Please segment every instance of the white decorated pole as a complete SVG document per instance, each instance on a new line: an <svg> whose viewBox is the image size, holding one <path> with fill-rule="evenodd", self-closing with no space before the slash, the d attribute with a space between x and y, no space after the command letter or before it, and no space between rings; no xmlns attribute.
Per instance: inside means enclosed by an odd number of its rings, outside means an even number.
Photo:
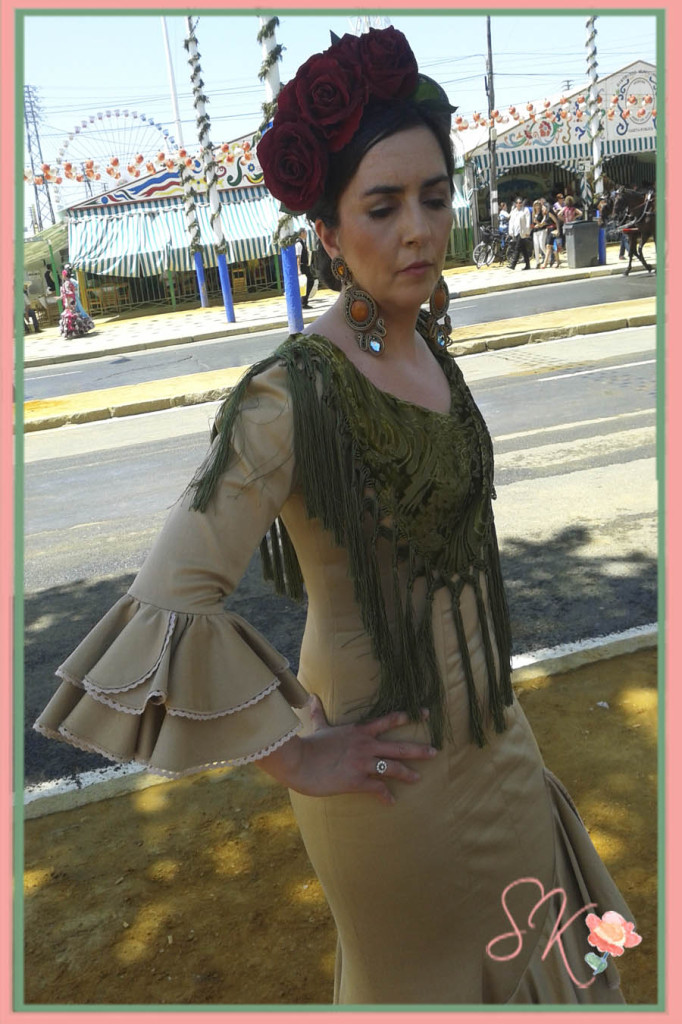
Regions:
<svg viewBox="0 0 682 1024"><path fill-rule="evenodd" d="M229 275L226 258L226 244L220 218L220 201L217 182L217 166L210 138L210 118L206 111L207 96L204 91L204 84L201 74L200 58L195 31L195 23L191 17L187 17L187 37L184 44L188 52L188 62L191 68L191 79L198 137L200 145L200 160L207 185L211 224L216 242L219 275L226 314L227 322L235 322L235 317ZM199 282L202 306L208 306L203 263L200 250L194 253L195 265ZM198 264L201 263L201 278Z"/></svg>
<svg viewBox="0 0 682 1024"><path fill-rule="evenodd" d="M597 63L595 16L590 16L586 23L586 36L587 66L589 82L589 134L592 144L593 195L590 199L603 195L602 142L602 128L599 99Z"/></svg>
<svg viewBox="0 0 682 1024"><path fill-rule="evenodd" d="M283 48L277 43L275 31L279 21L277 17L267 18L259 16L261 26L257 38L262 48L263 61L258 78L264 83L266 100L263 106L263 120L260 128L261 132L267 131L276 109L276 98L280 89L279 62ZM300 333L304 325L295 248L295 244L286 244L292 234L293 225L291 216L286 215L281 218L276 231L277 241L285 239L281 245L282 274L287 313L288 326L290 333Z"/></svg>
<svg viewBox="0 0 682 1024"><path fill-rule="evenodd" d="M278 56L278 46L275 31L276 25L270 26L270 22L278 19L268 19L261 16L259 19L261 26L260 38L265 76L263 80L266 97L266 103L273 104L278 94L280 87Z"/></svg>

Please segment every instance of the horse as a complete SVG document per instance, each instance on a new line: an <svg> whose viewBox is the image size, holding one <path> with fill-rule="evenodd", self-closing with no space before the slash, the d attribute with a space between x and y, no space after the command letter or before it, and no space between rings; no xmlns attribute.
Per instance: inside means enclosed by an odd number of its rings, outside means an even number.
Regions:
<svg viewBox="0 0 682 1024"><path fill-rule="evenodd" d="M655 191L651 189L644 193L621 186L599 201L598 208L603 219L612 218L627 235L629 256L628 265L624 273L627 277L631 269L634 254L650 274L654 268L647 263L643 255L643 247L651 238L655 244L656 216L656 204Z"/></svg>

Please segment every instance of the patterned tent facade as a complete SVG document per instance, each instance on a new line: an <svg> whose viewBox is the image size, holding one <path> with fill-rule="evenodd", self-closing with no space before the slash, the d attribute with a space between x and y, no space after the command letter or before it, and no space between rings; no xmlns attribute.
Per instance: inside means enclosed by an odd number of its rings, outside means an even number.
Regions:
<svg viewBox="0 0 682 1024"><path fill-rule="evenodd" d="M615 73L599 80L600 110L603 124L602 155L605 172L613 179L615 175L623 179L619 184L638 183L643 174L655 180L655 156L657 149L656 115L657 75L655 65L638 60ZM496 163L498 179L521 169L552 165L574 175L581 181L590 172L592 165L592 142L589 135L587 115L578 120L576 114L580 108L578 97L588 95L587 86L565 94L572 117L566 121L561 115L566 108L557 99L546 109L536 107L535 120L527 119L497 130ZM488 128L476 127L462 132L467 158L487 183L489 177Z"/></svg>

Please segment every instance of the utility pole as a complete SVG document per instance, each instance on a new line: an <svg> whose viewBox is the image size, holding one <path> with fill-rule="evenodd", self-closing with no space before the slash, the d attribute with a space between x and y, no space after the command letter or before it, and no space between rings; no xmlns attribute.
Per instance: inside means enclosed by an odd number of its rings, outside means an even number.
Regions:
<svg viewBox="0 0 682 1024"><path fill-rule="evenodd" d="M496 128L494 119L492 115L495 108L494 95L493 66L491 35L491 19L488 15L486 19L487 27L487 52L486 75L485 81L488 100L489 138L488 142L489 156L489 186L491 227L493 232L497 230L498 224L498 203L496 157Z"/></svg>
<svg viewBox="0 0 682 1024"><path fill-rule="evenodd" d="M39 231L48 226L48 222L54 224L56 220L47 182L40 186L35 183L35 178L41 176L43 159L38 127L41 112L36 90L32 85L24 85L24 111L26 138L26 145L34 184L35 208L35 219Z"/></svg>
<svg viewBox="0 0 682 1024"><path fill-rule="evenodd" d="M175 135L177 143L180 148L184 146L181 122L179 112L177 92L169 41L166 18L162 15L161 19L169 80L171 99L175 124Z"/></svg>

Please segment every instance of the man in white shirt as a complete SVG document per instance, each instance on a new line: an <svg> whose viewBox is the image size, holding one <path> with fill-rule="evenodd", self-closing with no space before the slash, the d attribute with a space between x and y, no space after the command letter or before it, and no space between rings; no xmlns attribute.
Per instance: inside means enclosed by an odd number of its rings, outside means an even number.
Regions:
<svg viewBox="0 0 682 1024"><path fill-rule="evenodd" d="M509 219L509 236L516 248L509 266L514 269L520 255L522 255L525 263L524 270L530 269L530 256L531 242L530 238L531 228L531 218L529 209L525 206L522 197L516 197Z"/></svg>

